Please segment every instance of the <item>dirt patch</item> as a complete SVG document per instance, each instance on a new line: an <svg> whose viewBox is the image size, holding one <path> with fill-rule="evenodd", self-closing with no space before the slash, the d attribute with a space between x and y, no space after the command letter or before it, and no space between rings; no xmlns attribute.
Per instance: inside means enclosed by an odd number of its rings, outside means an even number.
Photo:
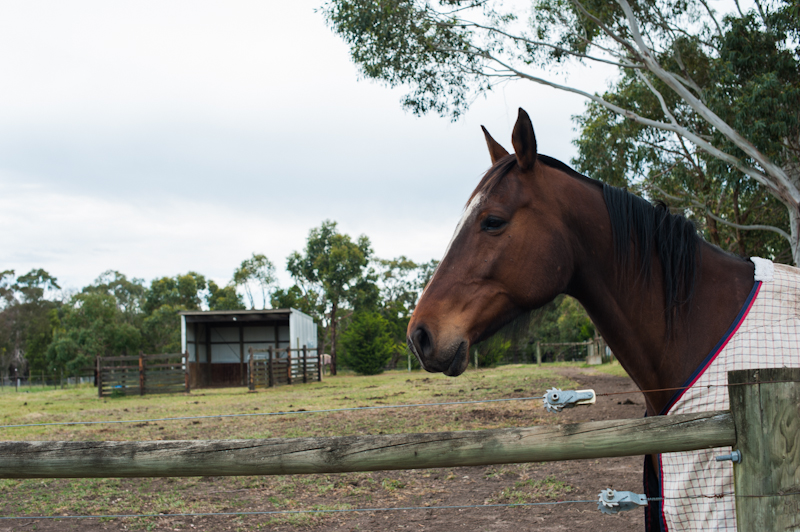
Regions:
<svg viewBox="0 0 800 532"><path fill-rule="evenodd" d="M21 481L3 488L0 515L17 515L20 507L32 511L32 497L42 497L42 510L49 509L52 514L96 514L100 508L93 501L137 498L136 513L162 513L212 511L220 512L322 509L343 509L529 503L581 500L595 501L602 488L641 491L641 457L594 460L408 471L276 477L209 477L189 479L110 479L78 482L69 480ZM294 514L118 519L0 521L0 531L200 530L210 531L243 530L291 531L300 529L314 532L384 530L444 531L520 531L524 530L614 532L642 531L643 515L642 509L613 516L602 515L594 502L507 508L481 508L325 514ZM491 407L482 405L445 412L466 426L520 426L555 422L562 423L642 417L645 405L640 393L620 395L598 395L596 406L570 408L559 414L547 414L537 405L514 406L503 403ZM636 391L629 378L606 375L589 369L560 368L555 371L584 388L593 388L598 394ZM86 502L79 507L58 507L59 493L70 499L79 497ZM411 410L383 416L419 416Z"/></svg>

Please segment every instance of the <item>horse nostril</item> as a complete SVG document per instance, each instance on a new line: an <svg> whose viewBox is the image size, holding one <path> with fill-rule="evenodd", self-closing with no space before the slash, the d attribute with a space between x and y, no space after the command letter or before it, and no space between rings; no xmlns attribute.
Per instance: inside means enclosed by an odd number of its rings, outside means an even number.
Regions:
<svg viewBox="0 0 800 532"><path fill-rule="evenodd" d="M419 357L426 358L432 353L432 342L430 336L423 327L419 327L412 333L411 337L416 353Z"/></svg>

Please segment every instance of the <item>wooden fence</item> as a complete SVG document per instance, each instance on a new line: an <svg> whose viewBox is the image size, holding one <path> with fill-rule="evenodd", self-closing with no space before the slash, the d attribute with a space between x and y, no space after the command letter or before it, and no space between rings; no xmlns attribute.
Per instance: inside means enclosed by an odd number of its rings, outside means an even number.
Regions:
<svg viewBox="0 0 800 532"><path fill-rule="evenodd" d="M152 354L148 355L141 353L137 356L97 357L98 397L190 392L187 368L188 355L179 353L175 354Z"/></svg>
<svg viewBox="0 0 800 532"><path fill-rule="evenodd" d="M598 458L696 450L732 445L743 454L742 462L734 465L738 528L739 532L762 532L766 530L800 530L800 367L729 372L731 411L662 416L639 419L475 431L292 439L123 442L57 442L35 441L0 442L0 478L60 478L145 477L298 474L430 468Z"/></svg>
<svg viewBox="0 0 800 532"><path fill-rule="evenodd" d="M248 386L250 391L254 391L260 388L271 387L298 382L322 381L322 374L318 349L309 347L276 349L271 346L265 349L259 349L249 348L248 371Z"/></svg>

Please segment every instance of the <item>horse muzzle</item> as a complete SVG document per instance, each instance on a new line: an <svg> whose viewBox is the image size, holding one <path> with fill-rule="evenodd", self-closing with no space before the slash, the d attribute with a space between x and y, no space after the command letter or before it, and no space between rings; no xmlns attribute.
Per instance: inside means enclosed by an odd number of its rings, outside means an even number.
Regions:
<svg viewBox="0 0 800 532"><path fill-rule="evenodd" d="M437 346L432 336L424 326L418 326L407 338L407 343L410 350L417 358L424 369L429 372L441 372L448 376L458 376L466 370L469 360L468 354L469 350L469 343L466 339L460 338L447 342L443 342L444 345Z"/></svg>

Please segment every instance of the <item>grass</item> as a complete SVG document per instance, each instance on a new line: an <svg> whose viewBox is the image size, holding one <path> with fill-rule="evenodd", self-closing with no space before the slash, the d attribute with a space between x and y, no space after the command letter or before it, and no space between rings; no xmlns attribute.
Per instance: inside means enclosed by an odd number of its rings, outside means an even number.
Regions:
<svg viewBox="0 0 800 532"><path fill-rule="evenodd" d="M570 382L549 369L526 365L511 365L493 369L472 371L457 379L419 372L392 371L369 377L351 375L327 377L325 381L266 389L251 394L244 388L205 389L186 394L120 397L99 399L91 385L32 393L7 391L0 394L0 425L81 421L133 420L226 414L254 414L281 411L316 410L381 405L475 400L541 394L547 387L567 387ZM298 416L255 416L234 418L164 421L103 425L46 426L2 429L1 438L11 440L141 440L292 437L458 430L486 427L485 420L478 422L474 416L459 416L468 406L391 410L391 416L386 411L304 414L301 422ZM473 405L482 410L491 410L511 405L502 403L498 405ZM511 419L498 419L495 427L512 426ZM442 415L416 415L419 410Z"/></svg>
<svg viewBox="0 0 800 532"><path fill-rule="evenodd" d="M245 388L205 389L183 394L99 399L90 385L25 393L6 388L0 395L0 425L70 421L130 420L221 414L244 414L398 404L464 401L540 395L550 387L570 388L576 385L553 371L560 367L581 367L577 364L563 363L543 366L517 365L469 371L458 379L420 372L392 371L370 377L342 375L319 382L278 387L249 394ZM410 497L432 501L420 482L430 480L430 474L377 473L260 477L214 477L135 479L70 479L0 480L0 515L28 515L217 512L244 510L286 510L334 508L321 503L335 500L338 509ZM0 429L2 440L138 440L297 437L467 430L558 423L558 417L545 413L540 400L366 411L145 422L107 425L26 427ZM552 478L534 482L524 479L500 493L498 500L525 500L565 493L572 489ZM319 514L292 514L259 521L263 525L307 526L331 516ZM127 519L128 526L140 529L152 528L155 518ZM509 468L499 467L486 475L503 480L511 476ZM449 469L440 474L446 481L456 478Z"/></svg>
<svg viewBox="0 0 800 532"><path fill-rule="evenodd" d="M503 503L520 504L545 499L554 500L574 490L574 488L551 475L543 479L528 479L515 482L513 486L505 488L492 502L497 503Z"/></svg>

